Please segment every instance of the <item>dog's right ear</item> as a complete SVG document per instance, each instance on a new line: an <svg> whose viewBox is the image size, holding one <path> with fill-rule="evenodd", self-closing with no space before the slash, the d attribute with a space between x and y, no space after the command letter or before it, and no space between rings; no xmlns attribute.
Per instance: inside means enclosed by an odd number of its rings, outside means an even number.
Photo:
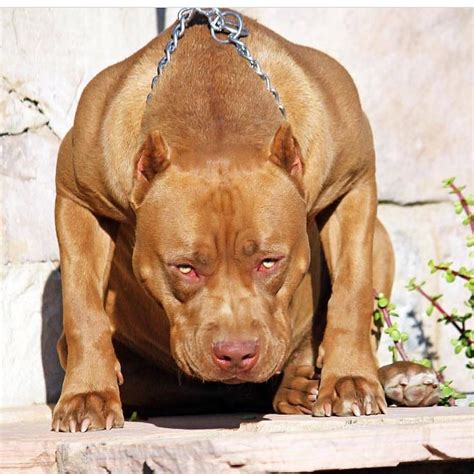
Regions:
<svg viewBox="0 0 474 474"><path fill-rule="evenodd" d="M135 159L135 171L134 182L131 199L132 208L136 209L141 204L155 176L160 172L164 171L170 164L168 147L160 132L157 129L149 133L145 141L141 147Z"/></svg>

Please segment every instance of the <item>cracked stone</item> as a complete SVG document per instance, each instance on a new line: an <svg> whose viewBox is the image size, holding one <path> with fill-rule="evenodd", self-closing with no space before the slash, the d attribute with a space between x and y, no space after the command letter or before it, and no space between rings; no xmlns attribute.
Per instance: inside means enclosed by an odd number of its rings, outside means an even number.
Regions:
<svg viewBox="0 0 474 474"><path fill-rule="evenodd" d="M36 103L30 99L23 97L15 91L3 76L0 85L0 135L14 135L23 133L27 130L39 128L47 123L48 119L38 107Z"/></svg>
<svg viewBox="0 0 474 474"><path fill-rule="evenodd" d="M59 259L54 226L54 209L55 191L54 182L56 159L59 142L47 127L43 128L26 134L14 136L8 136L0 138L0 153L4 158L0 163L0 177L3 189L2 205L0 209L0 220L3 224L4 243L0 259L3 263L12 262L25 262L55 260Z"/></svg>
<svg viewBox="0 0 474 474"><path fill-rule="evenodd" d="M122 60L142 47L156 35L156 10L152 8L137 8L132 10L125 8L98 8L93 11L77 9L11 8L0 10L0 20L2 36L1 74L15 86L15 90L23 97L29 97L37 101L48 118L51 127L59 137L63 137L72 124L79 97L84 87L98 72L114 63Z"/></svg>
<svg viewBox="0 0 474 474"><path fill-rule="evenodd" d="M458 333L451 325L445 326L437 322L437 314L429 317L424 313L429 304L417 292L410 292L404 287L412 276L419 281L426 281L425 290L431 294L443 293L442 304L447 309L457 308L461 309L465 300L470 296L463 284L449 284L438 274L431 275L426 263L431 259L438 261L453 261L455 267L469 266L468 249L465 244L468 233L468 227L462 224L463 217L455 214L452 203L441 203L409 207L390 205L379 205L378 215L391 237L396 256L396 270L392 300L396 305L400 317L397 321L402 330L410 334L410 339L405 345L409 354L417 359L426 358L433 358L436 366L447 365L446 374L448 380L454 380L457 390L472 390L472 382L471 375L465 367L465 357L456 355L450 343L451 338L458 338ZM391 363L391 357L387 347L390 343L388 336L384 334L378 352L379 360L382 364Z"/></svg>

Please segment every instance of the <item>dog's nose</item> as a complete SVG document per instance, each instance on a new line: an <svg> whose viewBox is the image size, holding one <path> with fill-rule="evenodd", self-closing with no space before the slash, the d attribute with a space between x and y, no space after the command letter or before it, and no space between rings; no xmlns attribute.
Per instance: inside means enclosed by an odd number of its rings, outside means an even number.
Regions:
<svg viewBox="0 0 474 474"><path fill-rule="evenodd" d="M256 363L258 356L258 341L249 340L243 341L234 340L232 341L220 341L213 344L213 359L218 367L224 370L238 373L250 370Z"/></svg>

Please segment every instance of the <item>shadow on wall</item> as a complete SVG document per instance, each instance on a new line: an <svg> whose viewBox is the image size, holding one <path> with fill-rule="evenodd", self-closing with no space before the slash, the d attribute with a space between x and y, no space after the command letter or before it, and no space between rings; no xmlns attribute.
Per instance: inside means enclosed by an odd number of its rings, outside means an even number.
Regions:
<svg viewBox="0 0 474 474"><path fill-rule="evenodd" d="M56 344L62 332L63 325L62 318L62 304L61 289L60 270L58 269L50 273L43 290L42 301L42 310L41 353L46 391L46 399L47 403L55 403L59 398L64 377L64 373L60 365L56 349ZM156 8L157 33L164 30L165 20L165 8Z"/></svg>
<svg viewBox="0 0 474 474"><path fill-rule="evenodd" d="M62 314L61 280L60 273L60 269L55 269L49 276L44 287L42 299L42 320L41 343L41 352L46 392L46 399L47 403L55 403L58 399L60 395L64 374L63 370L60 365L56 349L56 344L62 332L63 327Z"/></svg>
<svg viewBox="0 0 474 474"><path fill-rule="evenodd" d="M421 317L416 315L416 313L412 310L406 314L407 321L412 323L411 327L413 336L414 335L416 339L417 347L421 348L421 353L422 357L428 359L432 361L439 361L440 357L438 353L435 349L431 337L427 335Z"/></svg>

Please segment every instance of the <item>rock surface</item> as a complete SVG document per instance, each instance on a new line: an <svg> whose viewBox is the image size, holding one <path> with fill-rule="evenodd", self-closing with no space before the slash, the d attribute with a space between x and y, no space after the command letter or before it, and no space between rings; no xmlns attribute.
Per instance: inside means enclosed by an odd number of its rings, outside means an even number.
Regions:
<svg viewBox="0 0 474 474"><path fill-rule="evenodd" d="M432 354L448 366L448 375L459 389L469 390L473 384L460 356L454 356L449 340L455 334L422 315L425 306L417 295L405 291L404 286L410 275L425 279L427 259L451 259L460 264L464 263L464 231L439 183L445 176L458 175L460 183L472 181L472 43L473 11L464 9L246 9L242 10L291 40L323 50L341 62L354 78L373 128L378 158L379 193L383 202L378 213L392 236L397 256L397 274L393 297L400 310L400 325L413 334L407 348L418 357ZM0 386L0 407L57 400L63 376L55 352L55 344L61 329L61 304L57 246L54 228L54 172L59 141L71 125L79 97L87 82L103 68L135 52L155 36L157 22L155 9L45 9L5 8L0 11L2 38L0 90L0 368L8 383ZM427 287L431 292L446 291L446 306L460 308L465 297L465 289L439 284L438 276L431 276ZM175 20L177 9L167 9L167 24ZM389 359L383 343L380 355L383 362Z"/></svg>
<svg viewBox="0 0 474 474"><path fill-rule="evenodd" d="M456 355L450 342L451 338L457 338L458 334L452 326L441 325L437 321L439 314L435 311L430 318L424 313L429 304L419 293L406 291L405 286L411 277L415 277L418 282L427 281L423 289L431 295L442 293L443 297L439 302L448 311L454 308L463 309L463 302L469 298L469 291L459 281L449 284L438 274L431 275L427 263L431 258L437 262L452 260L457 268L470 265L467 249L465 245L468 227L462 225L462 218L455 214L451 202L437 204L420 204L415 206L379 205L378 216L390 234L396 255L396 268L393 298L400 316L397 321L402 330L410 334L410 338L405 345L409 354L416 359L428 358L433 360L436 368L447 364L446 376L448 380L455 380L457 389L461 390L472 391L472 375L464 367L466 360L464 356ZM391 363L390 353L386 349L390 339L384 334L378 353L381 364Z"/></svg>
<svg viewBox="0 0 474 474"><path fill-rule="evenodd" d="M58 250L54 226L55 170L57 153L61 138L71 126L80 95L87 82L102 69L132 54L156 35L156 10L151 8L50 9L6 8L0 10L2 37L2 53L0 57L0 287L0 364L2 377L10 383L0 385L0 407L57 400L63 377L54 348L62 326L60 283L58 269Z"/></svg>
<svg viewBox="0 0 474 474"><path fill-rule="evenodd" d="M187 417L161 417L142 422L126 422L124 429L83 433L56 433L49 431L49 421L18 422L0 425L0 470L5 473L12 469L41 469L59 473L121 472L219 473L233 472L237 469L243 472L293 472L370 467L394 466L407 462L460 460L473 458L474 409L436 407L428 409L389 409L388 415L354 418L313 418L309 416L257 415L252 419L246 414Z"/></svg>
<svg viewBox="0 0 474 474"><path fill-rule="evenodd" d="M377 155L377 176L380 200L402 203L413 203L446 200L446 194L439 184L446 177L457 176L467 182L472 181L473 163L472 104L473 45L474 13L472 9L400 8L265 8L241 10L291 41L318 49L337 59L351 74L359 91L362 105L372 125Z"/></svg>

